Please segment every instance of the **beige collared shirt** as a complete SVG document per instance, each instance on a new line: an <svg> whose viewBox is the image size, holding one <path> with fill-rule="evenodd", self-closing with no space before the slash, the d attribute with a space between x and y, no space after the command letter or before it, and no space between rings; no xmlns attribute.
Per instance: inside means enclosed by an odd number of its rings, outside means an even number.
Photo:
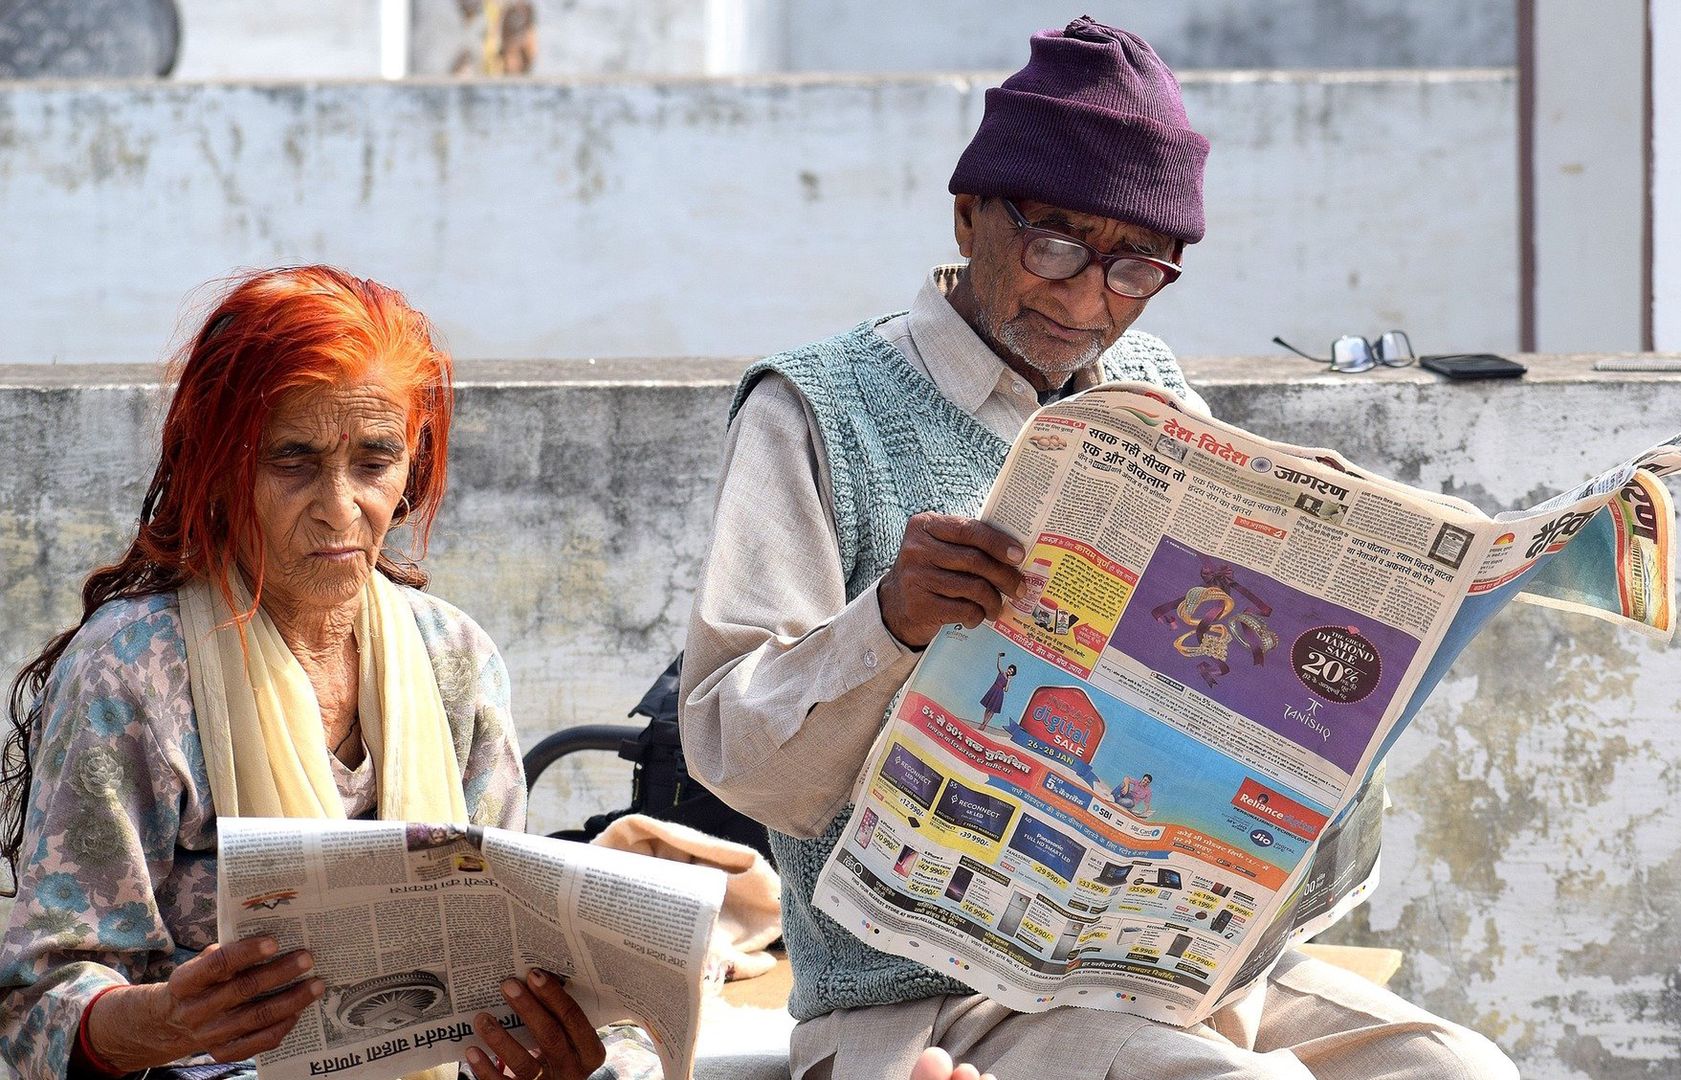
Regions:
<svg viewBox="0 0 1681 1080"><path fill-rule="evenodd" d="M883 625L874 585L848 604L834 519L831 482L815 419L803 397L787 379L773 373L758 381L730 428L715 512L714 533L695 598L683 670L683 732L688 770L743 812L780 831L801 837L819 834L846 803L890 699L909 675L918 654L899 643ZM909 311L876 328L949 399L1005 440L1012 440L1039 404L1035 389L1000 360L945 299L957 267L938 267L930 273ZM1102 370L1095 364L1073 376L1077 390L1100 382Z"/></svg>

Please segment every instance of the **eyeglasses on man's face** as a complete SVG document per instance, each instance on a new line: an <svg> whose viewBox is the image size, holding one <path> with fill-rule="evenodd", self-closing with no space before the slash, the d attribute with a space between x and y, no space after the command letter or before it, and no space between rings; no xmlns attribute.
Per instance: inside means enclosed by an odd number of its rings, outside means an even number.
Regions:
<svg viewBox="0 0 1681 1080"><path fill-rule="evenodd" d="M1059 232L1033 226L1010 199L1000 199L1022 238L1021 265L1032 274L1054 282L1079 276L1095 259L1103 269L1106 286L1120 296L1135 299L1151 297L1180 276L1182 268L1173 262L1133 252L1105 254L1078 239Z"/></svg>

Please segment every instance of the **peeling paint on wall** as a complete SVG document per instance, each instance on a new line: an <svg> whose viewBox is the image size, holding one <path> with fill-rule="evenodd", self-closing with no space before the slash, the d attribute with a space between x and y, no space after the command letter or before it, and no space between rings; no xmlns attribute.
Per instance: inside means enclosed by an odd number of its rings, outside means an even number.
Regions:
<svg viewBox="0 0 1681 1080"><path fill-rule="evenodd" d="M167 340L181 294L236 267L327 260L403 287L432 314L459 355L477 357L744 355L778 350L906 305L930 265L954 258L947 178L974 126L989 79L945 75L864 79L835 76L666 81L18 85L0 103L0 209L1 295L8 297L0 363L128 361L136 343ZM1400 323L1426 351L1510 348L1516 327L1514 82L1509 72L1186 76L1187 109L1214 144L1207 182L1209 237L1188 253L1185 278L1151 302L1150 323L1186 354L1248 354L1279 333L1318 347L1345 331L1372 334Z"/></svg>

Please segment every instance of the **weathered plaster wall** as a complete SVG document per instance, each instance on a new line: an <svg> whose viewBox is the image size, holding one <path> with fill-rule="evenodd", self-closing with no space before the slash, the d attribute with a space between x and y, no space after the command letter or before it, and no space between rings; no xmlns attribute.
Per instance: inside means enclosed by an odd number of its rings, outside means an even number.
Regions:
<svg viewBox="0 0 1681 1080"><path fill-rule="evenodd" d="M1055 0L991 0L982 18L966 0L925 0L911 5L872 0L782 0L787 9L788 66L794 70L946 70L1017 67L1025 61L1027 36L1042 27L1060 27L1080 12L1139 33L1177 70L1191 68L1323 68L1493 66L1515 64L1515 5L1473 0L1448 0L1426 5L1394 0L1179 0L1113 0L1076 6Z"/></svg>
<svg viewBox="0 0 1681 1080"><path fill-rule="evenodd" d="M176 0L181 19L181 48L173 74L174 79L372 78L381 75L381 0L288 0L283 5L261 0Z"/></svg>
<svg viewBox="0 0 1681 1080"><path fill-rule="evenodd" d="M1409 959L1395 985L1409 997L1491 1034L1535 1080L1626 1080L1672 1076L1681 1050L1681 677L1675 653L1583 618L1519 607L1505 612L1469 650L1393 755L1384 885L1337 939L1405 948ZM528 744L564 724L619 719L677 647L704 545L726 400L740 361L464 364L448 504L428 560L438 593L463 605L490 631L509 659L522 734ZM1193 361L1187 366L1221 416L1291 441L1334 445L1365 466L1499 510L1523 504L1575 482L1681 428L1681 378L1592 376L1585 359L1539 359L1523 384L1446 385L1415 369L1336 378L1281 360ZM148 478L160 397L147 367L0 368L0 674L8 671L73 616L76 590L87 568L119 551ZM601 761L544 781L536 822L546 827L624 801L628 785L621 769Z"/></svg>
<svg viewBox="0 0 1681 1080"><path fill-rule="evenodd" d="M1038 28L1065 25L1074 9L1060 0L993 0L980 10L962 0L797 0L535 0L538 41L536 72L544 76L624 72L656 76L777 71L938 71L1018 67L1026 58L1028 35ZM1140 0L1112 0L1087 6L1095 17L1142 33L1175 68L1449 67L1514 64L1515 6L1476 0L1452 0L1425 6L1398 0L1179 0L1171 4ZM187 77L364 76L378 72L378 0L294 0L281 7L264 0L180 0L188 36L179 75ZM414 74L448 74L465 36L483 36L481 17L464 36L457 0L407 0L412 32L411 69ZM719 48L731 38L746 48Z"/></svg>
<svg viewBox="0 0 1681 1080"><path fill-rule="evenodd" d="M124 361L162 355L186 291L235 267L329 260L400 286L441 324L459 355L476 357L745 355L776 350L906 306L930 264L955 257L946 187L952 166L978 120L988 76L894 78L800 77L748 80L236 85L14 85L0 98L0 363ZM1188 253L1186 276L1152 303L1151 324L1186 355L1266 351L1274 333L1317 351L1339 334L1406 328L1421 351L1511 349L1517 333L1513 82L1509 71L1191 75L1184 81L1191 118L1214 142L1207 183L1209 238Z"/></svg>

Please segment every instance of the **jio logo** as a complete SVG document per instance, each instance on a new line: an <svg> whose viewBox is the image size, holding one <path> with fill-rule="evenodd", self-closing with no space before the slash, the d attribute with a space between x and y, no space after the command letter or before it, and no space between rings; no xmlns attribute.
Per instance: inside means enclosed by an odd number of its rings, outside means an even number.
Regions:
<svg viewBox="0 0 1681 1080"><path fill-rule="evenodd" d="M1251 831L1249 835L1250 840L1256 845L1264 848L1272 846L1275 842L1272 834L1264 829L1257 828Z"/></svg>

